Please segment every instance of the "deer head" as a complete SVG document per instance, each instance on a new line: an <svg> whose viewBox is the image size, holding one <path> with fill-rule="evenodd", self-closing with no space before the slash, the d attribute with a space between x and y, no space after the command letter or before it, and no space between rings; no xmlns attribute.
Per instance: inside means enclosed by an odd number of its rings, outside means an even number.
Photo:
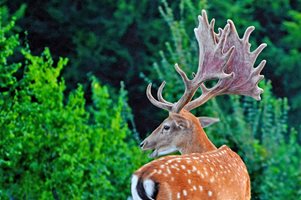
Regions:
<svg viewBox="0 0 301 200"><path fill-rule="evenodd" d="M244 95L252 97L257 100L260 100L260 94L264 91L258 85L259 81L263 79L263 75L259 75L267 61L263 60L255 69L253 66L259 54L267 45L262 43L257 49L252 52L250 50L249 36L254 29L253 26L247 28L242 38L240 38L232 21L228 20L226 26L217 33L214 32L214 18L209 24L206 12L203 9L202 16L198 16L199 26L194 30L199 46L199 64L197 72L192 79L189 79L184 71L176 63L175 69L179 74L184 82L185 90L183 95L177 102L173 103L166 101L163 97L162 92L165 85L165 80L158 89L157 100L151 94L151 84L147 86L146 94L151 103L157 107L169 111L169 117L165 119L159 127L152 132L140 145L143 150L153 149L155 151L149 156L154 157L171 153L177 151L182 153L201 152L215 149L214 145L209 141L202 128L212 124L218 121L218 119L204 117L198 118L191 114L189 111L204 104L209 100L219 95L230 94ZM207 80L218 79L217 84L211 88L204 86ZM201 96L192 100L195 93L200 88L202 92ZM197 141L200 147L188 148Z"/></svg>
<svg viewBox="0 0 301 200"><path fill-rule="evenodd" d="M145 139L140 145L143 150L155 150L149 156L153 158L159 156L168 154L173 153L178 151L182 153L197 152L203 151L202 149L214 148L210 141L203 139L207 137L203 130L204 127L207 127L214 123L220 120L216 118L205 117L201 117L197 118L189 112L183 109L180 113L176 113L170 112L169 117L164 120L159 127L158 127L152 132L150 136ZM202 145L191 145L197 142L200 142L201 138L203 138ZM194 134L196 131L198 134Z"/></svg>

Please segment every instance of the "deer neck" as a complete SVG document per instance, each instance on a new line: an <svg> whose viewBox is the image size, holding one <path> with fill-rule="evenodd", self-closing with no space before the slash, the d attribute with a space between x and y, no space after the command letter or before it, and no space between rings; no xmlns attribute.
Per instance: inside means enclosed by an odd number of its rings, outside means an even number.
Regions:
<svg viewBox="0 0 301 200"><path fill-rule="evenodd" d="M186 142L180 150L181 154L200 153L202 153L210 151L217 149L215 145L211 142L204 131L202 127L198 127L198 126L193 129L193 133L191 139Z"/></svg>

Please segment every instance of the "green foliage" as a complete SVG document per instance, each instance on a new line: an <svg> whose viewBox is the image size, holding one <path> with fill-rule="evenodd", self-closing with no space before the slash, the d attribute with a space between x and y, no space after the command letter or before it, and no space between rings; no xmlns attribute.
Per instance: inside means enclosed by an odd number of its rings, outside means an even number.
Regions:
<svg viewBox="0 0 301 200"><path fill-rule="evenodd" d="M148 102L144 95L137 95L137 93L143 94L145 89L144 81L139 76L140 72L149 73L149 68L158 56L157 49L163 48L165 42L170 36L161 31L168 28L161 18L158 9L160 1L136 0L123 0L113 1L109 0L97 1L85 1L55 0L43 1L25 0L27 6L25 17L19 20L18 24L29 33L26 37L31 48L34 53L38 54L42 51L44 46L49 47L56 61L61 55L70 58L69 63L69 67L64 69L62 74L66 81L67 91L74 88L77 83L82 83L86 96L90 95L89 90L89 79L87 75L91 73L98 77L102 83L108 84L117 88L121 79L129 86L132 86L127 88L129 93L129 103L134 109L135 119L141 119L143 123L136 123L138 130L144 134L154 122L154 118L148 117L150 112L150 108L145 106ZM5 1L12 11L16 10L25 2L19 0Z"/></svg>
<svg viewBox="0 0 301 200"><path fill-rule="evenodd" d="M226 19L233 19L241 35L248 25L256 26L256 30L252 35L251 42L254 47L263 41L268 43L268 48L262 53L272 67L264 69L264 73L272 82L273 90L277 96L287 96L290 105L289 120L290 125L299 126L301 117L301 97L299 92L301 88L300 79L301 69L299 60L300 54L300 15L301 9L299 1L291 1L285 0L279 1L267 0L263 1L249 0L231 0L225 1L215 0L165 1L170 3L170 10L173 14L175 19L184 18L183 24L174 25L173 32L163 31L167 29L166 25L160 15L158 9L159 1L133 0L127 1L123 0L113 1L79 1L59 0L39 1L27 0L24 7L24 1L17 0L3 1L13 10L18 10L24 11L27 5L25 16L18 24L30 33L28 37L30 45L34 52L41 52L45 45L52 49L54 60L62 55L70 58L69 68L65 69L63 72L68 90L79 82L83 83L84 89L87 91L88 73L92 72L104 82L118 87L120 80L124 80L127 85L132 85L129 89L130 102L137 119L145 119L150 127L137 123L138 128L143 131L150 129L155 122L153 118L148 118L151 108L143 106L148 102L145 97L135 94L144 92L145 86L138 73L151 74L151 64L158 59L158 49L163 49L164 42L172 40L171 34L180 34L184 38L177 37L178 42L189 43L196 17L204 7L208 11L209 17L215 17L217 26L225 25ZM184 25L188 30L186 36L180 27ZM178 23L171 21L167 23Z"/></svg>
<svg viewBox="0 0 301 200"><path fill-rule="evenodd" d="M273 96L270 82L266 83L262 82L261 86L265 91L262 97L262 101L258 102L248 97L240 97L236 96L226 97L219 97L209 102L200 109L195 110L197 115L205 115L219 117L222 121L206 131L213 142L218 146L225 144L229 146L241 155L247 166L250 174L252 185L252 199L293 199L301 194L301 179L300 165L301 147L297 141L297 131L288 129L288 112L289 108L287 99L277 99ZM186 32L191 23L190 18L181 15L179 19L174 18L174 13L165 2L161 10L164 19L168 24L172 33L172 43L166 43L166 53L160 52L161 57L161 61L153 65L154 73L151 75L167 82L164 94L166 94L166 99L172 102L176 102L183 93L183 84L181 79L173 68L174 63L178 62L181 67L189 74L196 69L198 62L197 41L190 39L194 36ZM196 12L188 6L191 2L190 0L183 0L180 5L179 12L189 14Z"/></svg>
<svg viewBox="0 0 301 200"><path fill-rule="evenodd" d="M26 48L22 48L19 44L18 36L10 33L14 25L14 21L6 25L0 24L0 43L0 72L1 76L0 87L0 131L0 199L7 199L125 199L129 194L130 177L132 172L146 161L146 155L142 155L127 125L127 120L130 115L130 110L126 103L127 93L122 86L116 99L112 98L108 87L101 85L96 78L91 77L92 104L87 107L83 87L79 85L77 89L66 95L64 79L60 78L62 69L66 66L68 59L60 58L56 63L52 58L49 49L45 49L41 56L35 56ZM22 59L19 63L9 63L10 57L18 53L18 49L21 49Z"/></svg>
<svg viewBox="0 0 301 200"><path fill-rule="evenodd" d="M256 29L251 38L252 47L264 41L269 44L261 56L269 62L264 70L265 77L272 80L273 90L279 96L287 96L288 100L277 100L271 93L270 83L263 84L265 91L263 99L259 104L250 99L234 97L220 97L195 112L198 114L222 117L222 123L208 130L209 137L218 145L227 144L240 153L247 163L253 183L253 198L268 199L294 199L300 195L300 147L297 143L298 133L289 127L293 124L299 126L301 117L300 90L300 17L301 7L299 1L211 0L190 0L164 1L158 11L158 1L137 0L99 1L75 1L63 0L35 1L5 0L0 3L9 6L10 10L5 7L0 7L1 26L0 33L0 113L1 127L0 156L1 178L0 185L2 198L42 198L42 194L61 198L90 198L95 197L111 199L124 199L128 191L127 177L135 166L139 166L142 159L130 132L126 126L126 119L133 119L127 106L120 101L127 96L122 88L119 94L109 93L109 88L100 85L95 78L88 79L87 73L92 72L102 81L118 87L121 79L129 86L129 95L138 128L142 133L153 128L160 121L147 100L144 94L144 86L138 74L142 72L144 77L156 78L167 81L166 98L171 101L178 99L184 90L181 79L171 71L176 61L189 75L195 70L198 63L198 46L193 36L193 29L197 24L196 17L203 8L207 9L209 18L215 17L217 26L224 25L227 18L233 19L241 36L248 25L254 25ZM25 36L35 54L42 52L45 45L51 49L52 57L46 48L42 56L35 56L27 49L20 48L18 36L11 33L24 30L30 32ZM15 19L20 19L16 26L9 20L9 14L12 10ZM65 68L67 60L58 58L62 55L70 57L69 67ZM79 81L84 84L67 95ZM165 50L158 53L157 49L163 49L164 41L168 41ZM151 63L161 58L160 62L151 67ZM287 115L289 104L291 109ZM20 33L21 39L25 35ZM127 169L121 170L124 165ZM168 25L171 31L167 31Z"/></svg>

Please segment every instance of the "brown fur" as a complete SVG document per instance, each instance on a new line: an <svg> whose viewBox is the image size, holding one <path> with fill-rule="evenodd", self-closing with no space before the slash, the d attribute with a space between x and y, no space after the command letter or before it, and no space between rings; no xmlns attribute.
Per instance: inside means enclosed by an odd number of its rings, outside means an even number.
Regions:
<svg viewBox="0 0 301 200"><path fill-rule="evenodd" d="M158 149L158 153L162 149L167 149L173 145L184 155L174 156L167 156L151 162L145 165L133 173L143 180L150 179L159 184L158 200L177 199L179 195L181 199L203 199L236 200L250 200L250 179L245 164L238 155L225 145L217 149L208 138L200 124L199 119L187 111L183 110L179 114L171 113L167 119L144 141L144 149ZM167 123L171 128L167 131L163 130Z"/></svg>
<svg viewBox="0 0 301 200"><path fill-rule="evenodd" d="M222 146L221 148L207 153L195 153L177 156L167 156L151 162L142 167L134 173L144 180L149 179L159 183L159 187L158 200L178 199L177 198L179 194L181 199L187 199L191 200L196 199L212 199L239 200L250 199L249 176L246 168L243 162L238 155L226 146Z"/></svg>

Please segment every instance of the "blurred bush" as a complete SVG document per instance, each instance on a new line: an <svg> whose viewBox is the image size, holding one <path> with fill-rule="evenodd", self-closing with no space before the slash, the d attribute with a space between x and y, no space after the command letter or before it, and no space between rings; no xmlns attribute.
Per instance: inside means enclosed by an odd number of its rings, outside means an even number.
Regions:
<svg viewBox="0 0 301 200"><path fill-rule="evenodd" d="M273 96L271 82L262 82L261 86L265 91L260 102L257 102L249 97L227 96L222 96L212 100L202 107L194 111L196 115L207 115L221 118L221 122L205 131L216 146L226 144L241 155L247 166L250 174L252 186L252 199L273 199L277 200L294 199L301 195L301 147L297 141L297 131L288 127L288 102L286 98L282 99L278 99ZM173 68L174 64L177 63L186 71L188 75L195 71L198 64L198 51L197 44L192 38L192 34L186 32L193 23L192 19L188 17L200 9L191 6L190 0L183 1L179 8L181 15L177 19L172 10L165 1L160 10L169 27L172 37L172 42L166 44L166 50L160 52L161 58L160 62L154 63L152 78L158 77L160 81L165 80L167 83L164 92L164 96L168 101L175 102L180 98L184 91L184 86L182 80ZM268 62L266 67L270 67ZM205 6L200 4L201 7Z"/></svg>
<svg viewBox="0 0 301 200"><path fill-rule="evenodd" d="M58 62L54 62L49 50L45 49L41 56L36 56L31 53L28 47L22 47L17 35L12 32L14 21L6 23L1 19L0 26L0 129L0 199L126 199L130 192L130 177L132 172L146 161L145 157L138 148L133 132L129 130L127 123L131 112L126 102L127 94L122 85L119 93L115 99L111 97L109 88L100 84L95 77L91 77L92 102L88 107L84 96L83 87L80 85L68 95L65 91L65 81L60 75L68 60L61 57ZM10 62L15 55L19 57L20 62Z"/></svg>

